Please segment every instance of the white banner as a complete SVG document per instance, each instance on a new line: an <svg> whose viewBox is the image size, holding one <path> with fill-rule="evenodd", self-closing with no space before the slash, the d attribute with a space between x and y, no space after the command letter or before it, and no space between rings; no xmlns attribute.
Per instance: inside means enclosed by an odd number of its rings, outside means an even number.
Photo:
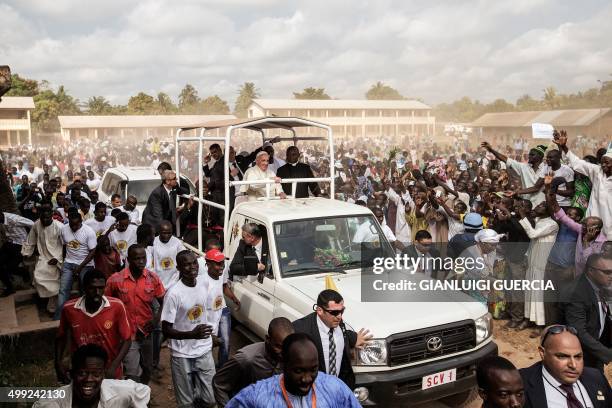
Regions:
<svg viewBox="0 0 612 408"><path fill-rule="evenodd" d="M553 139L553 134L554 128L552 125L544 123L532 123L532 137L535 139Z"/></svg>

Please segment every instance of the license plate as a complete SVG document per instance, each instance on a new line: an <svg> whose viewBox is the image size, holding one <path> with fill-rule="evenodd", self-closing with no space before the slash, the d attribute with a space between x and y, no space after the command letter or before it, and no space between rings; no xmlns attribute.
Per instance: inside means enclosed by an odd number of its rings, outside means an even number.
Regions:
<svg viewBox="0 0 612 408"><path fill-rule="evenodd" d="M425 376L422 379L422 390L424 390L435 387L441 385L451 383L456 381L456 368L452 369Z"/></svg>

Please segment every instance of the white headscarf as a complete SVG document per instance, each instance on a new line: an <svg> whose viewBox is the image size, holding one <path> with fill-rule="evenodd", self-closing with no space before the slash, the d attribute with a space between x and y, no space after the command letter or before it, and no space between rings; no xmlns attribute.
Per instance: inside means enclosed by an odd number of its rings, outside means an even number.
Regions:
<svg viewBox="0 0 612 408"><path fill-rule="evenodd" d="M483 229L476 233L474 237L475 241L479 243L484 243L495 244L499 243L504 234L499 234L495 231L491 229Z"/></svg>

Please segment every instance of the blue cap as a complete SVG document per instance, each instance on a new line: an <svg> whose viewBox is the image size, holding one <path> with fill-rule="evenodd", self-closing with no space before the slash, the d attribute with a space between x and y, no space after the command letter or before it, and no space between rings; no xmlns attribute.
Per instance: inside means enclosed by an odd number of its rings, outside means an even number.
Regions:
<svg viewBox="0 0 612 408"><path fill-rule="evenodd" d="M477 213L469 213L464 216L463 223L466 228L473 229L481 229L483 228L483 224L481 215Z"/></svg>

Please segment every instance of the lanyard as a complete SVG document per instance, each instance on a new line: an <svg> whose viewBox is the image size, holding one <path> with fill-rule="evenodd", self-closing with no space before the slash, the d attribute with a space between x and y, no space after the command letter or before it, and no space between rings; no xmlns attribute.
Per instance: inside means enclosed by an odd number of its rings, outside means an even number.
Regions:
<svg viewBox="0 0 612 408"><path fill-rule="evenodd" d="M282 374L280 377L280 385L283 397L288 408L293 408L293 407L288 397L288 396L284 383L284 377ZM312 387L311 408L316 408L316 399L315 386L313 381Z"/></svg>

